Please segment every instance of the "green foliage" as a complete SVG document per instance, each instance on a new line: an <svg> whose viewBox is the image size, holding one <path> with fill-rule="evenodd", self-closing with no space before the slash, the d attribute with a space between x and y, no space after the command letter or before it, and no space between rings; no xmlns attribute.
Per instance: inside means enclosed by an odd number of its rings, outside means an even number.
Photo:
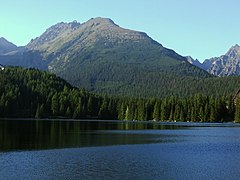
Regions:
<svg viewBox="0 0 240 180"><path fill-rule="evenodd" d="M162 98L145 98L127 97L129 98L120 97L102 96L89 93L83 89L75 88L63 80L52 74L33 69L14 68L10 67L0 72L0 117L24 117L47 118L89 118L108 119L131 120L145 120L168 121L181 121L204 122L213 122L240 121L240 108L239 101L236 105L236 109L233 105L231 93L223 95L217 94L210 95L200 94L190 95L185 97L173 96ZM237 78L232 77L227 80L237 80ZM225 79L217 79L220 81L225 81Z"/></svg>

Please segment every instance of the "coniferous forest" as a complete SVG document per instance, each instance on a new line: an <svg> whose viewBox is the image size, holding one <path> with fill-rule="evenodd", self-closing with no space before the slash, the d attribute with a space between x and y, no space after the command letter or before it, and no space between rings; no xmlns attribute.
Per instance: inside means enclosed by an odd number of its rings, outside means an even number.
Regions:
<svg viewBox="0 0 240 180"><path fill-rule="evenodd" d="M0 118L12 117L19 118L62 118L85 119L91 118L98 119L140 120L172 121L193 122L221 122L240 121L240 103L233 103L233 96L234 92L227 94L219 89L218 94L208 95L209 89L204 93L192 95L186 96L174 96L170 95L165 97L143 98L139 97L118 97L94 94L80 88L76 88L72 86L64 80L51 73L33 69L25 69L17 67L9 67L0 72ZM223 80L234 84L236 78L229 77ZM210 81L219 84L218 78L216 78Z"/></svg>

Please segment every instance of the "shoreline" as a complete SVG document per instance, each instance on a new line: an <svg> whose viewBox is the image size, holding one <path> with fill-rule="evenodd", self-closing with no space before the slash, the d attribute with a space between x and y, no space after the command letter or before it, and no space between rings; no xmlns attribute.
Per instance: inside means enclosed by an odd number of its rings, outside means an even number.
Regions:
<svg viewBox="0 0 240 180"><path fill-rule="evenodd" d="M59 122L103 122L108 123L106 122L113 123L133 123L146 124L165 125L185 126L190 126L195 127L193 126L199 127L203 126L204 127L212 127L216 126L217 127L221 126L226 127L240 127L240 123L232 122L182 122L158 121L150 120L146 121L136 120L117 120L111 119L113 120L95 119L76 119L58 118L15 118L0 118L0 121L40 121L44 122L44 121L48 122L52 121Z"/></svg>

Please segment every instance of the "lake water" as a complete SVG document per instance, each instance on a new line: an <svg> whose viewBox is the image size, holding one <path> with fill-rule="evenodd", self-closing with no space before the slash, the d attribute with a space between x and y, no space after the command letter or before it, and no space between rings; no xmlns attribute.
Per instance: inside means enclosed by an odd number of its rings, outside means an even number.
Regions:
<svg viewBox="0 0 240 180"><path fill-rule="evenodd" d="M12 120L0 120L0 179L112 179L205 179L240 179L240 128L238 124L209 124L187 123L159 123L110 121L78 121L56 120Z"/></svg>

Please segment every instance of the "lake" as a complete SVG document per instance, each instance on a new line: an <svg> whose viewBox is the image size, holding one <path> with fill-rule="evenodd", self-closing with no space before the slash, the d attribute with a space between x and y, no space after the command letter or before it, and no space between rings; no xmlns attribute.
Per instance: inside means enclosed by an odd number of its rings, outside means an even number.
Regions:
<svg viewBox="0 0 240 180"><path fill-rule="evenodd" d="M239 179L240 175L240 128L239 124L228 123L224 124L196 123L174 123L140 122L108 121L80 120L53 120L1 119L0 124L0 175L1 179L109 179L214 179Z"/></svg>

